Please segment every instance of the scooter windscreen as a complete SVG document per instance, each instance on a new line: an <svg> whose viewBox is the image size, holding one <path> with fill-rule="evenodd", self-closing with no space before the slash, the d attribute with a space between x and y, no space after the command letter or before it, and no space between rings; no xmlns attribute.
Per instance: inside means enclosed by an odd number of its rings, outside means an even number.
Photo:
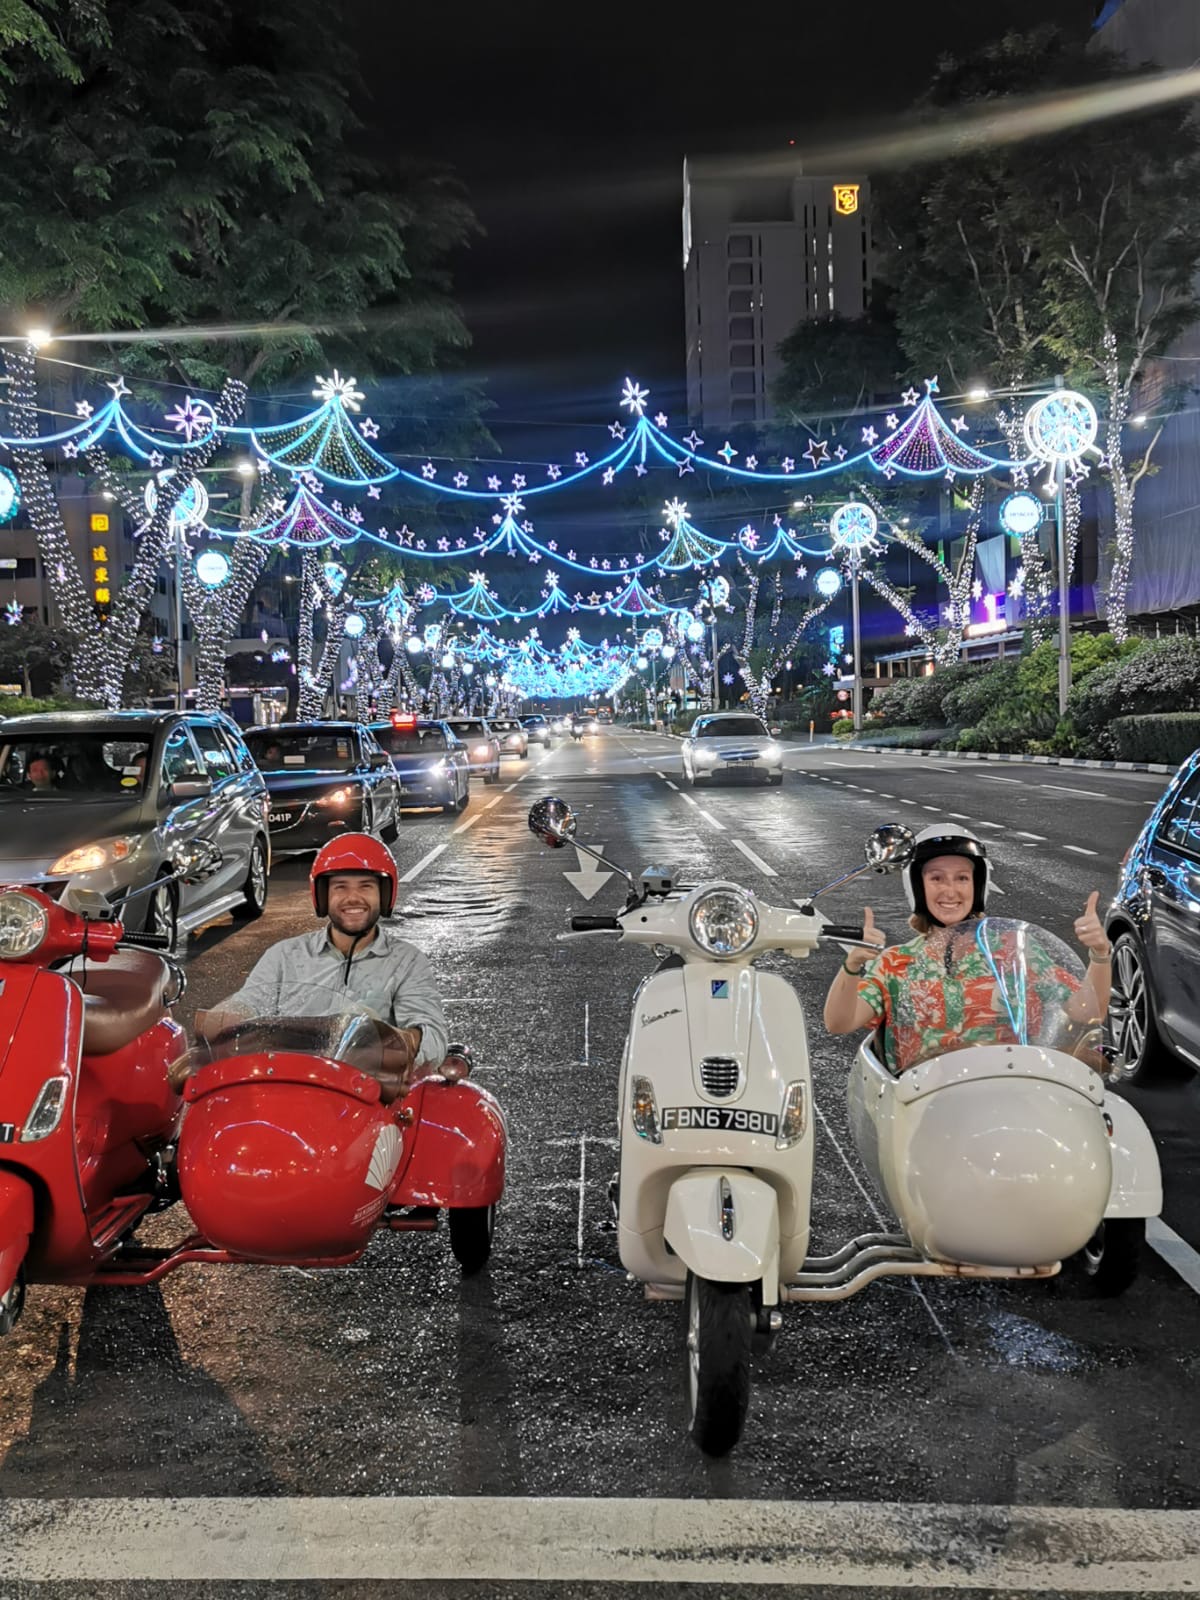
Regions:
<svg viewBox="0 0 1200 1600"><path fill-rule="evenodd" d="M198 1040L180 1061L178 1072L189 1076L215 1061L274 1052L300 1053L329 1060L383 1079L402 1069L406 1062L399 1059L393 1029L380 1018L369 1014L340 1012L329 1015L251 1017L225 1028L211 1040Z"/></svg>
<svg viewBox="0 0 1200 1600"><path fill-rule="evenodd" d="M946 929L936 928L925 938L921 952L900 960L894 973L878 977L890 990L889 1063L903 1070L930 1058L979 1045L1008 1044L1037 1046L1076 1056L1099 1071L1106 1070L1101 1047L1104 1012L1081 960L1063 941L1037 925L1019 920L983 917Z"/></svg>

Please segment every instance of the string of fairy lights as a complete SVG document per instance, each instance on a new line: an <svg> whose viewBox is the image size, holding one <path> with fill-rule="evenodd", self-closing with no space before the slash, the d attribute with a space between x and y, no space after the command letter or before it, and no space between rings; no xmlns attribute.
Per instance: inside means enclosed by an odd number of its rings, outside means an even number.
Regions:
<svg viewBox="0 0 1200 1600"><path fill-rule="evenodd" d="M645 648L605 639L588 645L572 627L565 646L546 647L536 625L564 613L589 614L636 626L667 619L664 646L704 656L695 606L663 598L662 586L735 562L752 575L768 563L794 562L797 581L808 578L808 559L822 564L813 582L821 609L830 602L829 577L877 550L878 506L870 479L979 483L998 473L1022 482L1039 472L1075 488L1096 456L1097 414L1085 396L1061 390L1036 402L1024 417L1024 455L974 444L967 415L943 415L936 376L907 391L881 424L854 422L854 440L811 437L800 456L743 454L726 438L719 447L695 431L677 437L664 413L649 414L649 391L626 378L608 447L594 457L583 447L562 461L525 465L503 477L490 464L386 456L378 446L380 424L360 413L366 397L353 377L318 377L311 407L293 420L260 424L246 419L246 392L232 384L217 398L186 394L152 420L120 377L102 386L108 394L75 402L75 416L41 425L34 346L6 348L8 430L0 433L11 466L0 466L0 522L24 511L33 529L59 612L84 643L76 673L78 692L114 703L153 578L172 541L187 566L185 592L204 662L205 697L218 693L219 657L271 552L300 551L308 574L338 566L334 558L359 545L391 551L411 571L425 564L479 562L464 588L420 584L409 594L359 599L306 578L301 612L326 611L354 648L366 649L383 627L414 656L427 648L415 616L435 609L477 630L431 659L454 672L486 660L516 692L590 692L635 670ZM625 474L644 479L653 470L771 486L812 520L804 530L779 511L764 531L748 522L727 536L701 526L678 491L663 500L657 551L588 556L538 531L529 513L531 500L547 511L571 488L604 493ZM82 470L80 459L132 523L139 561L108 613L74 558L53 490L52 475ZM238 452L244 490L238 515L215 511L202 479L221 450ZM506 606L488 576L498 557L543 569L539 601ZM443 522L446 511L467 512L470 529L424 533L387 511L397 493L408 510L424 497ZM821 521L809 484L828 494L829 479L851 478L856 495ZM900 608L917 637L930 632L879 573L876 590ZM305 659L298 669L314 693L328 671ZM522 638L501 640L496 628L529 624ZM952 623L960 626L965 602L951 588ZM888 538L915 544L892 524ZM869 511L873 536L860 537Z"/></svg>

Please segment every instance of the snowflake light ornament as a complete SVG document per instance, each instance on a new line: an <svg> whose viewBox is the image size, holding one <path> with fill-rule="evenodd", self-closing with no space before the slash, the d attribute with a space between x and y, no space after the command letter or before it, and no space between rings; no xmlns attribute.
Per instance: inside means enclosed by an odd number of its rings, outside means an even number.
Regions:
<svg viewBox="0 0 1200 1600"><path fill-rule="evenodd" d="M1026 415L1024 426L1025 441L1031 455L1047 466L1047 478L1053 477L1060 463L1071 473L1078 473L1085 467L1081 457L1094 450L1098 427L1096 408L1084 395L1068 390L1057 390L1037 401Z"/></svg>
<svg viewBox="0 0 1200 1600"><path fill-rule="evenodd" d="M330 378L318 376L316 380L316 387L312 392L313 396L327 405L338 399L345 410L354 411L360 410L365 394L356 388L356 379L352 377L343 378L335 367Z"/></svg>
<svg viewBox="0 0 1200 1600"><path fill-rule="evenodd" d="M22 605L14 598L5 606L5 620L10 625L15 625L21 622L23 614Z"/></svg>
<svg viewBox="0 0 1200 1600"><path fill-rule="evenodd" d="M844 552L851 560L859 560L867 553L878 548L878 523L876 515L870 507L857 502L849 502L835 509L829 520L829 531L835 547Z"/></svg>
<svg viewBox="0 0 1200 1600"><path fill-rule="evenodd" d="M176 432L183 435L189 444L196 438L207 434L215 423L215 414L207 402L195 400L188 395L176 408L174 412L166 414L165 421L172 424Z"/></svg>
<svg viewBox="0 0 1200 1600"><path fill-rule="evenodd" d="M630 410L631 414L640 417L644 415L646 403L649 397L649 391L642 389L632 378L627 377L624 384L620 404Z"/></svg>

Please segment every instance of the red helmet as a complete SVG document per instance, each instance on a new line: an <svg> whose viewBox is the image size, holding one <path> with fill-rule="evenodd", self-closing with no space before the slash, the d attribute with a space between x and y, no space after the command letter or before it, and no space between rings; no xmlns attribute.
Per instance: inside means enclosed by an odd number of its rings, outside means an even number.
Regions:
<svg viewBox="0 0 1200 1600"><path fill-rule="evenodd" d="M310 874L310 881L314 910L320 918L328 915L328 876L340 872L356 872L374 874L379 880L381 917L390 917L397 896L398 874L392 855L379 841L364 833L347 833L332 840L322 847L314 859Z"/></svg>

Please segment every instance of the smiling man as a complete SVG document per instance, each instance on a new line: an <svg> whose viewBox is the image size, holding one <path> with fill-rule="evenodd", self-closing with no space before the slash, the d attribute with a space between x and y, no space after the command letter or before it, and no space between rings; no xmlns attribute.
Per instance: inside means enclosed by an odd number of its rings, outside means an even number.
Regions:
<svg viewBox="0 0 1200 1600"><path fill-rule="evenodd" d="M265 951L240 989L209 1011L196 1013L196 1033L211 1041L227 1028L252 1018L317 1017L359 1013L382 1019L392 1030L387 1046L387 1061L398 1079L391 1087L398 1093L422 1067L442 1068L448 1045L447 1025L432 968L423 952L380 922L394 909L399 877L389 850L365 834L346 834L326 845L315 858L309 878L315 914L328 920L317 931L280 941Z"/></svg>

